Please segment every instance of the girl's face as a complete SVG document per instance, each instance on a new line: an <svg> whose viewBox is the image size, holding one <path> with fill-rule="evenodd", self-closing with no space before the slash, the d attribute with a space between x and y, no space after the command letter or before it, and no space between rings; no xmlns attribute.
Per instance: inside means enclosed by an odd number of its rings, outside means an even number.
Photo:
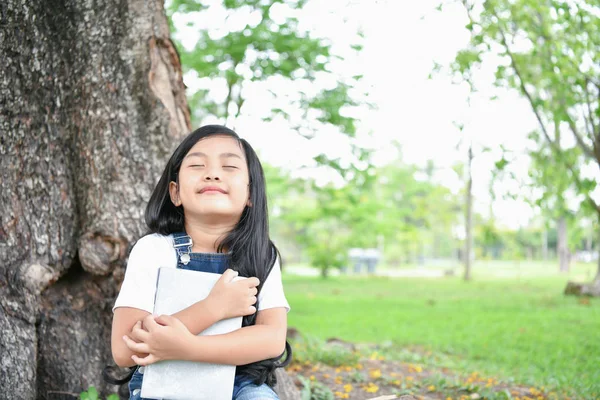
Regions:
<svg viewBox="0 0 600 400"><path fill-rule="evenodd" d="M250 204L249 197L249 175L244 152L237 140L231 137L223 135L215 135L198 141L185 156L180 168L178 178L180 183L170 182L170 193L171 199L176 206L182 205L185 211L185 217L213 222L220 221L237 223L245 207Z"/></svg>

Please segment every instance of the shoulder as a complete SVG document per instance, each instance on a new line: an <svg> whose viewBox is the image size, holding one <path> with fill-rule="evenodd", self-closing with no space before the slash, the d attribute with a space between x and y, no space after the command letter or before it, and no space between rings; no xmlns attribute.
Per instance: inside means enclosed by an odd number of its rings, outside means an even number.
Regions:
<svg viewBox="0 0 600 400"><path fill-rule="evenodd" d="M173 242L171 235L166 236L157 233L153 233L142 237L136 242L131 250L131 255L137 254L141 254L149 256L170 256L173 251L174 253Z"/></svg>
<svg viewBox="0 0 600 400"><path fill-rule="evenodd" d="M148 249L152 249L157 247L161 247L172 246L172 239L170 235L168 236L162 235L157 233L153 233L142 237L134 244L134 248Z"/></svg>

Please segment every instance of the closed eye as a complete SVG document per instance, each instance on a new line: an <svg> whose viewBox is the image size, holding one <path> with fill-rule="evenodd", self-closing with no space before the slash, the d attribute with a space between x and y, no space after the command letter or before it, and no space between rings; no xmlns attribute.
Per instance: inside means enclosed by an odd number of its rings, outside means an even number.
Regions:
<svg viewBox="0 0 600 400"><path fill-rule="evenodd" d="M229 168L238 169L238 167L229 165L225 165L225 166L222 167L225 168Z"/></svg>
<svg viewBox="0 0 600 400"><path fill-rule="evenodd" d="M194 165L190 165L190 167L204 167L204 165L192 164Z"/></svg>

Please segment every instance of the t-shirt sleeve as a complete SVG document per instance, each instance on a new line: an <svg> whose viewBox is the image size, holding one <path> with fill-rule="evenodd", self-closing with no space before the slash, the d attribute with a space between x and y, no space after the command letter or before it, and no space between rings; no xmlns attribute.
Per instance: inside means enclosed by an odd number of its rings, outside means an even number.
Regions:
<svg viewBox="0 0 600 400"><path fill-rule="evenodd" d="M113 312L118 307L130 307L140 309L151 313L153 312L155 291L160 258L157 252L161 250L157 242L158 238L151 236L145 236L138 241L131 250L127 263L124 279L121 288L114 305Z"/></svg>
<svg viewBox="0 0 600 400"><path fill-rule="evenodd" d="M279 257L277 257L276 261L263 286L258 296L258 311L271 308L285 307L287 312L290 312L290 307L284 293L282 281L281 269Z"/></svg>

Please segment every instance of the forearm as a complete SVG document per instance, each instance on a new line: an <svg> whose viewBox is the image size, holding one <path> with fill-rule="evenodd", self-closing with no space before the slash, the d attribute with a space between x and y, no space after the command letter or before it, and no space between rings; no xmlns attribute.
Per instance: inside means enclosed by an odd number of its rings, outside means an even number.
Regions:
<svg viewBox="0 0 600 400"><path fill-rule="evenodd" d="M209 301L202 300L173 315L181 321L192 334L196 335L203 331L221 319L214 311L214 308L210 306ZM145 357L148 354L137 353L128 348L122 338L123 334L130 335L133 327L125 330L117 329L113 325L112 348L113 358L116 364L121 367L127 367L136 365L132 359L132 355L136 355L141 358ZM140 315L132 321L142 321L149 314L142 311ZM130 323L135 324L135 322Z"/></svg>
<svg viewBox="0 0 600 400"><path fill-rule="evenodd" d="M276 327L265 325L254 325L241 328L237 330L227 334L207 336L198 336L193 338L189 354L189 360L211 363L235 365L243 365L263 360L280 356L284 351L286 334L285 330Z"/></svg>
<svg viewBox="0 0 600 400"><path fill-rule="evenodd" d="M202 332L220 320L220 316L215 313L215 308L210 306L209 302L206 300L202 300L172 315L179 319L188 329L192 334L196 335Z"/></svg>

